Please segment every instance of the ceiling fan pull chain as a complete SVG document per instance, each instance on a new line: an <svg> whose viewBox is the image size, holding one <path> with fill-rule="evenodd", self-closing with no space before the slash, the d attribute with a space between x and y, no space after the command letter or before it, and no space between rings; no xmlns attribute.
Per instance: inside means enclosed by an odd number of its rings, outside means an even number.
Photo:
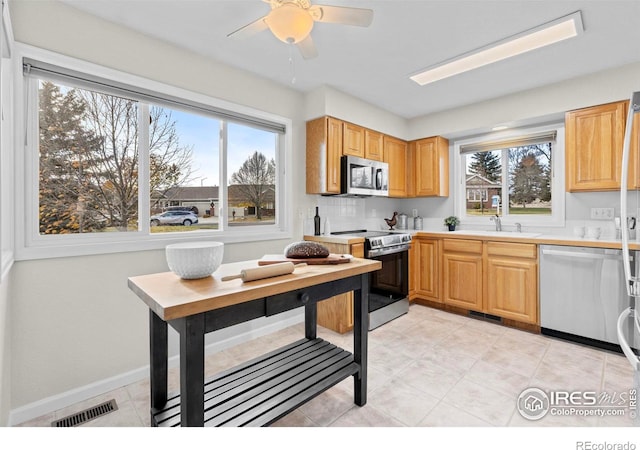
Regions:
<svg viewBox="0 0 640 450"><path fill-rule="evenodd" d="M289 64L291 79L291 84L295 84L296 82L295 69L295 65L293 57L293 50L294 44L290 43L289 46Z"/></svg>

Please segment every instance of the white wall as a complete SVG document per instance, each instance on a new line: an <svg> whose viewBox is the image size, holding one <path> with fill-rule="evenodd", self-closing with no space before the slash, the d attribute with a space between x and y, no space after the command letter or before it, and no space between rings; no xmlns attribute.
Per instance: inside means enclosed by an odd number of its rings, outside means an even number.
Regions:
<svg viewBox="0 0 640 450"><path fill-rule="evenodd" d="M410 120L408 126L408 140L437 135L442 135L449 138L471 135L480 132L488 132L494 126L500 124L529 124L533 121L544 121L553 118L564 118L564 111L621 100L628 99L633 91L640 90L640 62L597 73L538 88L459 108L429 115Z"/></svg>
<svg viewBox="0 0 640 450"><path fill-rule="evenodd" d="M12 130L13 120L12 108L13 104L13 87L11 77L11 54L13 47L13 36L8 9L3 3L2 12L2 21L0 25L1 73L0 83L1 91L0 97L2 113L0 131L0 178L3 182L0 186L0 425L7 423L10 409L11 389L11 324L10 315L9 274L13 260L13 194L12 183L14 178L13 173L13 134Z"/></svg>
<svg viewBox="0 0 640 450"><path fill-rule="evenodd" d="M323 86L307 94L305 109L305 121L326 115L334 117L399 138L404 139L408 132L406 120L362 100L353 97L329 86Z"/></svg>
<svg viewBox="0 0 640 450"><path fill-rule="evenodd" d="M493 126L504 123L517 126L563 120L565 111L616 101L628 99L632 92L640 90L640 63L635 63L626 66L546 86L463 107L410 120L408 124L408 139L416 139L429 136L440 135L450 138L451 143L460 138L481 133L489 133ZM615 207L615 215L619 215L619 194L615 192L601 193L566 193L565 201L567 228L553 232L567 234L571 232L574 222L589 221L591 207ZM417 208L422 216L431 218L430 222L436 226L442 226L442 219L454 213L454 199L452 195L447 199L430 198L403 200L400 204L400 208L409 215L411 208ZM450 180L450 192L454 193L453 176ZM449 161L455 161L451 152Z"/></svg>
<svg viewBox="0 0 640 450"><path fill-rule="evenodd" d="M0 369L11 366L11 410L25 413L24 409L41 401L108 378L139 369L148 363L147 312L143 305L127 287L127 276L168 270L161 250L142 252L16 262L10 276L11 292L0 291L0 329L6 333L5 310L11 311L10 364L3 364ZM59 3L48 1L14 1L10 3L15 40L49 50L289 118L293 119L293 173L304 173L304 97L296 92L245 72L214 63L199 56L95 18ZM257 258L266 253L280 253L289 241L265 241L257 243L226 245L224 262ZM304 177L295 177L292 188L294 209L304 196ZM2 397L0 424L4 424L8 390L0 386ZM301 223L296 222L293 235L296 240L302 236ZM249 324L243 331L252 332L256 326ZM0 342L0 350L8 348L3 338Z"/></svg>
<svg viewBox="0 0 640 450"><path fill-rule="evenodd" d="M11 336L10 304L9 293L9 280L7 278L0 281L0 426L7 424L11 406L10 402L11 398L11 361L12 351L10 335Z"/></svg>

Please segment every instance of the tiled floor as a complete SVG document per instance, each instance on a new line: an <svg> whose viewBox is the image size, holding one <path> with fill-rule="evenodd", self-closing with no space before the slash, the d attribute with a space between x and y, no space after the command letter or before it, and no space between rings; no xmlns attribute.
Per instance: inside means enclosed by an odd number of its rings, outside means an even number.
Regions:
<svg viewBox="0 0 640 450"><path fill-rule="evenodd" d="M628 413L621 417L553 416L549 414L539 421L530 421L522 417L516 409L517 396L527 387L539 387L546 390L588 390L612 393L628 392L634 383L631 367L622 356L413 304L410 313L370 332L368 402L363 408L353 405L353 380L349 378L278 421L275 426L298 427L347 427L352 426L391 427L496 426L631 426L633 422ZM116 399L119 410L85 424L89 427L111 426L124 427L149 426L149 380L144 380L20 425L50 427L51 422L112 398ZM207 373L212 374L302 337L304 328L301 324L208 356L206 362ZM352 334L340 335L319 327L319 336L348 350L352 350ZM169 391L177 389L177 369L171 369Z"/></svg>

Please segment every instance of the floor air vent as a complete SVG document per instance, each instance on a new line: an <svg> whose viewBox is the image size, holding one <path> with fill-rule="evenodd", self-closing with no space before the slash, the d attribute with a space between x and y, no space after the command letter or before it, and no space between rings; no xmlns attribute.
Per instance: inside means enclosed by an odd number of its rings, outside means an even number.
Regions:
<svg viewBox="0 0 640 450"><path fill-rule="evenodd" d="M493 322L502 322L502 318L498 316L493 315L474 311L470 310L468 313L469 316L473 318L490 321Z"/></svg>
<svg viewBox="0 0 640 450"><path fill-rule="evenodd" d="M105 415L118 409L115 399L113 399L106 402L79 412L61 419L52 422L52 427L73 427L81 425L98 417Z"/></svg>

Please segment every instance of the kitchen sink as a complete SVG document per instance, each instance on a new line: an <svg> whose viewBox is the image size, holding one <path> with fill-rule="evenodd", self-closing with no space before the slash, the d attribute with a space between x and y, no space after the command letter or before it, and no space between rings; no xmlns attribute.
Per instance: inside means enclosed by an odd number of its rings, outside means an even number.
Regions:
<svg viewBox="0 0 640 450"><path fill-rule="evenodd" d="M483 230L457 230L449 233L482 236L508 237L513 238L532 238L537 237L541 235L541 233L522 232L512 231L505 231Z"/></svg>

